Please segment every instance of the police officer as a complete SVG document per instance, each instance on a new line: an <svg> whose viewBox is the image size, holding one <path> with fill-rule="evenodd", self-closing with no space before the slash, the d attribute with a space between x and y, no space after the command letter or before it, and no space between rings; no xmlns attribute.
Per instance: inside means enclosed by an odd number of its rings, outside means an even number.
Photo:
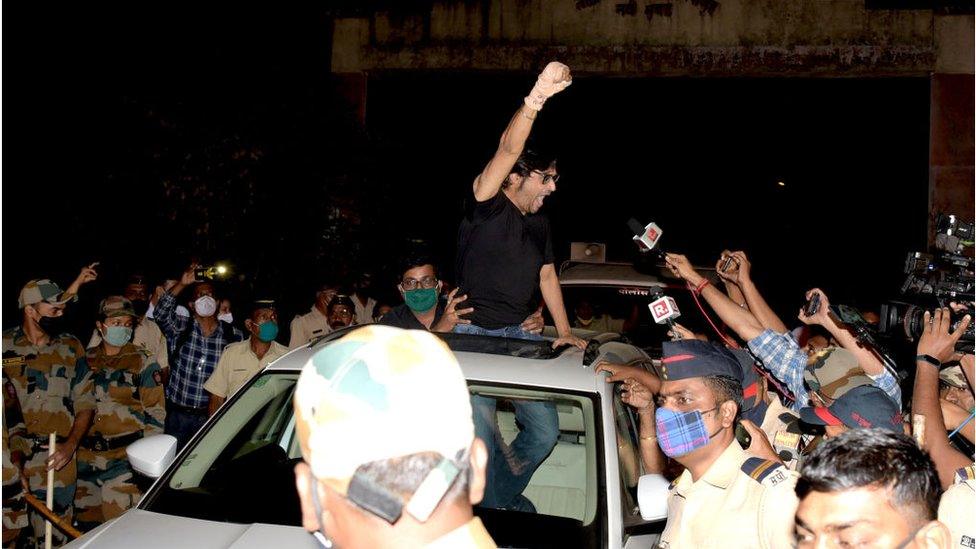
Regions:
<svg viewBox="0 0 976 549"><path fill-rule="evenodd" d="M48 330L54 320L62 315L66 301L60 288L48 279L30 281L21 290L18 302L23 314L22 325L3 332L3 369L21 406L24 418L25 435L10 441L11 451L23 452L24 458L22 474L27 477L31 492L42 501L46 498L47 470L56 470L53 512L71 522L76 483L75 450L91 422L94 412L95 402L90 373L83 346L77 338L69 334L50 335ZM41 516L31 512L30 521L37 539L44 537L45 522ZM58 443L54 453L47 446L50 433L56 433ZM53 541L60 546L67 541L66 536L55 529Z"/></svg>
<svg viewBox="0 0 976 549"><path fill-rule="evenodd" d="M663 343L664 356L661 368L661 386L655 418L657 441L663 452L685 467L685 471L672 483L668 501L668 521L661 538L661 547L788 547L792 542L793 516L798 502L793 490L797 475L778 462L749 456L737 440L735 432L742 400L741 369L736 359L726 348L694 339Z"/></svg>
<svg viewBox="0 0 976 549"><path fill-rule="evenodd" d="M16 393L4 373L3 380L4 394L3 398L2 435L2 468L3 472L2 497L3 502L2 533L2 547L18 547L21 535L29 525L25 502L23 496L25 480L21 475L20 466L23 460L22 452L11 454L10 437L16 438L23 435L24 423Z"/></svg>
<svg viewBox="0 0 976 549"><path fill-rule="evenodd" d="M296 315L290 325L290 337L289 348L293 349L306 344L315 339L331 333L332 329L329 322L328 309L329 304L339 291L338 285L331 283L326 283L319 287L315 295L315 300L309 312L301 315Z"/></svg>
<svg viewBox="0 0 976 549"><path fill-rule="evenodd" d="M109 296L99 304L99 319L95 323L102 341L100 345L89 350L87 357L94 386L97 408L94 422L86 436L82 439L78 453L78 488L75 498L76 516L80 529L87 530L118 516L136 504L141 497L140 489L133 483L133 474L126 455L126 446L145 436L162 433L165 420L164 396L159 365L151 359L150 353L132 342L133 329L138 317L130 301L121 296Z"/></svg>
<svg viewBox="0 0 976 549"><path fill-rule="evenodd" d="M946 525L951 531L953 547L969 548L976 547L976 526L972 519L972 512L976 504L976 463L956 471L954 478L954 483L942 494L938 509L938 520Z"/></svg>

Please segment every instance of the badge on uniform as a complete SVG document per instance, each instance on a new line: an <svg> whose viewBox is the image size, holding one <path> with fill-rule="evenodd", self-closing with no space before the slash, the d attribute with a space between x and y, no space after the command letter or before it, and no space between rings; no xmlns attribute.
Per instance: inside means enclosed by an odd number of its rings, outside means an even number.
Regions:
<svg viewBox="0 0 976 549"><path fill-rule="evenodd" d="M775 486L788 478L785 472L786 468L781 463L756 457L750 457L742 463L741 470L759 483L769 486Z"/></svg>

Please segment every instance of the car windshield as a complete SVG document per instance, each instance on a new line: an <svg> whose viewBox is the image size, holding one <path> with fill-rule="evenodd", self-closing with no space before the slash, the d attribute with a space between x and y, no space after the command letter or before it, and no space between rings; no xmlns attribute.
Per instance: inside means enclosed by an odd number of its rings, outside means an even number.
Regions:
<svg viewBox="0 0 976 549"><path fill-rule="evenodd" d="M181 457L181 462L160 479L159 485L139 506L153 512L205 520L246 524L259 523L301 526L301 513L292 470L302 457L294 426L292 399L299 373L284 371L266 371L246 386L220 413L218 417ZM537 513L476 508L476 512L500 546L537 547L598 547L606 536L606 489L603 477L602 425L598 415L599 395L470 382L470 390L480 398L494 401L499 435L507 444L513 441L521 428L516 419L515 404L520 401L545 401L554 405L558 413L560 434L555 448L537 469L523 493L532 503Z"/></svg>

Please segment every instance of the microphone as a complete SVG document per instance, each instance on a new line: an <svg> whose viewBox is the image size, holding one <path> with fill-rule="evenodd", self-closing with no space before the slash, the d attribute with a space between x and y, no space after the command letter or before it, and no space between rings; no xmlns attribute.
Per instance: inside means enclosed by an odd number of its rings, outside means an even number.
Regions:
<svg viewBox="0 0 976 549"><path fill-rule="evenodd" d="M681 314L673 298L662 294L658 291L658 297L648 305L650 312L655 323L660 324L668 324L672 331L675 340L680 339L680 335L675 328L675 319L679 318Z"/></svg>
<svg viewBox="0 0 976 549"><path fill-rule="evenodd" d="M642 253L653 252L658 255L663 256L664 252L663 250L655 248L663 232L660 227L653 222L648 223L646 226L642 226L636 219L632 218L628 221L628 226L634 235L633 239Z"/></svg>

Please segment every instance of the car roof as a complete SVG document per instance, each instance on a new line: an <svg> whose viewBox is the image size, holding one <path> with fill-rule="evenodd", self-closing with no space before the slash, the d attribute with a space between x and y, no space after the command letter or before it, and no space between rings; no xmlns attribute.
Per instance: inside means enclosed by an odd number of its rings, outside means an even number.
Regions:
<svg viewBox="0 0 976 549"><path fill-rule="evenodd" d="M493 354L488 352L454 351L466 379L470 381L519 385L585 392L600 392L605 376L594 374L594 367L600 360L594 360L592 365L583 367L583 351L574 347L557 354L551 358L524 358L502 354ZM340 337L342 333L336 333L292 351L271 363L265 370L299 372L316 351ZM471 336L481 338L488 343L494 340L505 340L488 336Z"/></svg>
<svg viewBox="0 0 976 549"><path fill-rule="evenodd" d="M632 263L614 262L586 262L566 261L560 266L559 279L560 285L565 288L570 287L648 288L654 287L673 288L684 288L685 284L671 273L663 264L648 265L639 269ZM716 277L714 268L696 266L695 270L715 282Z"/></svg>

